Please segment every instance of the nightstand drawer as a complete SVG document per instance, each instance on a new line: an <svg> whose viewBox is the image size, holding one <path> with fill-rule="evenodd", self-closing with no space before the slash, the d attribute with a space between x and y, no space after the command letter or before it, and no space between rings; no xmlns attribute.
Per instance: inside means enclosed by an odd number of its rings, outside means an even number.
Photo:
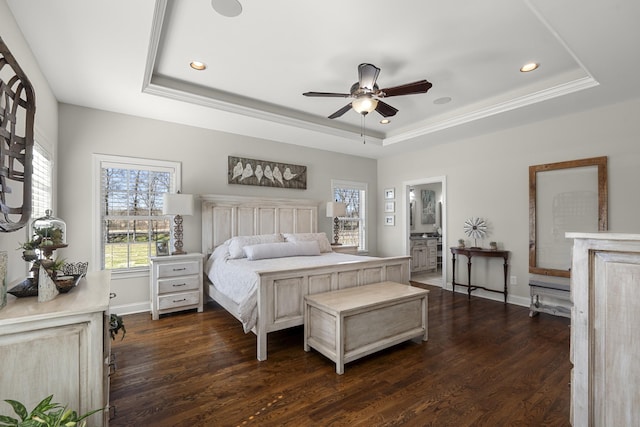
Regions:
<svg viewBox="0 0 640 427"><path fill-rule="evenodd" d="M158 279L158 293L163 294L171 292L179 292L193 290L198 290L200 287L200 280L199 276L195 275L194 276L190 276L171 278Z"/></svg>
<svg viewBox="0 0 640 427"><path fill-rule="evenodd" d="M193 291L191 292L187 292L175 293L158 297L158 306L160 310L180 307L199 304L200 300L200 291Z"/></svg>
<svg viewBox="0 0 640 427"><path fill-rule="evenodd" d="M198 261L184 261L180 262L165 263L158 265L158 278L180 276L195 275L199 274L200 264Z"/></svg>

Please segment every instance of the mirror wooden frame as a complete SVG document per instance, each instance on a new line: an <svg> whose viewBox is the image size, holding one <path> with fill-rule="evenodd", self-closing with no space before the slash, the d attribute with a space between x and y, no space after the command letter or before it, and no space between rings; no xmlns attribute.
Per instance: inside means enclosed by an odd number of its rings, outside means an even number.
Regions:
<svg viewBox="0 0 640 427"><path fill-rule="evenodd" d="M553 163L529 166L529 272L533 274L562 277L570 277L570 270L563 270L550 268L546 268L537 264L537 253L536 249L537 241L537 209L536 205L538 196L537 189L537 178L538 174L547 172L573 168L589 167L593 166L597 167L598 216L597 220L598 224L598 231L606 231L608 228L608 201L607 178L607 156Z"/></svg>
<svg viewBox="0 0 640 427"><path fill-rule="evenodd" d="M34 90L26 75L17 62L0 36L0 97L2 101L0 105L0 232L13 232L19 230L27 225L31 219L32 207L32 189L34 130L35 111L36 107ZM22 193L22 200L18 199Z"/></svg>

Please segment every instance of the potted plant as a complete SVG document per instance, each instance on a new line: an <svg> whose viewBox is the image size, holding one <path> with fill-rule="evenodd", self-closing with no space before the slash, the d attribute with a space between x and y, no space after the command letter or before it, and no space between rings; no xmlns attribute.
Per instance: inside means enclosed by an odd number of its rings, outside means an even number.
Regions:
<svg viewBox="0 0 640 427"><path fill-rule="evenodd" d="M459 248L463 248L465 247L465 243L464 239L459 239L458 242L458 246Z"/></svg>
<svg viewBox="0 0 640 427"><path fill-rule="evenodd" d="M39 245L35 239L30 240L30 241L23 243L19 246L18 250L23 250L23 259L28 262L35 261L38 257L36 251Z"/></svg>
<svg viewBox="0 0 640 427"><path fill-rule="evenodd" d="M114 313L110 314L110 326L109 328L111 339L114 340L119 331L122 330L123 334L121 340L125 337L126 333L126 329L122 317Z"/></svg>
<svg viewBox="0 0 640 427"><path fill-rule="evenodd" d="M78 427L84 427L86 423L85 419L97 412L102 411L102 408L91 411L83 415L79 415L74 411L58 403L51 403L53 396L52 394L37 404L35 408L29 413L24 405L20 402L13 400L5 400L13 409L20 419L4 415L0 415L0 427L57 427L61 426Z"/></svg>
<svg viewBox="0 0 640 427"><path fill-rule="evenodd" d="M46 246L59 245L64 244L63 237L63 231L58 227L51 226L47 227L38 228L34 230L36 234L42 242L42 245Z"/></svg>

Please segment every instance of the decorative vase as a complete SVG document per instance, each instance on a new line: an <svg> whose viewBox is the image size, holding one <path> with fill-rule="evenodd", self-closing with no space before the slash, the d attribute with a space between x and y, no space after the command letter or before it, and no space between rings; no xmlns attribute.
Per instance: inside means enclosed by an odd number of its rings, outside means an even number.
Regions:
<svg viewBox="0 0 640 427"><path fill-rule="evenodd" d="M497 250L497 243L493 241L491 242L490 243L490 249L493 250Z"/></svg>
<svg viewBox="0 0 640 427"><path fill-rule="evenodd" d="M38 302L44 302L49 301L55 298L59 293L56 286L54 281L51 278L46 270L41 265L39 269L38 288Z"/></svg>
<svg viewBox="0 0 640 427"><path fill-rule="evenodd" d="M6 275L7 271L8 255L6 251L2 251L0 254L0 309L4 307L7 302L7 290Z"/></svg>
<svg viewBox="0 0 640 427"><path fill-rule="evenodd" d="M460 239L458 242L458 246L459 248L463 248L465 247L465 243L464 240Z"/></svg>

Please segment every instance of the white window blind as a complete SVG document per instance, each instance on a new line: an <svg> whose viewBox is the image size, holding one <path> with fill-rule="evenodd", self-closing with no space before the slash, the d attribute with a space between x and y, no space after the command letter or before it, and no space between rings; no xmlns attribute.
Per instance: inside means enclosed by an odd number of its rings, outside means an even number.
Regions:
<svg viewBox="0 0 640 427"><path fill-rule="evenodd" d="M39 218L45 216L45 211L52 208L52 184L53 166L50 156L38 143L34 144L32 167L33 165L32 186L32 218Z"/></svg>
<svg viewBox="0 0 640 427"><path fill-rule="evenodd" d="M147 268L151 257L156 255L156 241L168 240L170 236L170 219L162 214L162 199L164 193L175 191L181 164L174 162L125 158L101 158L99 171L100 191L99 203L100 229L100 259L102 268L112 270L133 270Z"/></svg>
<svg viewBox="0 0 640 427"><path fill-rule="evenodd" d="M332 190L334 201L346 203L346 215L339 218L340 222L340 242L345 245L356 245L360 251L367 251L366 230L366 203L367 183L332 180Z"/></svg>

